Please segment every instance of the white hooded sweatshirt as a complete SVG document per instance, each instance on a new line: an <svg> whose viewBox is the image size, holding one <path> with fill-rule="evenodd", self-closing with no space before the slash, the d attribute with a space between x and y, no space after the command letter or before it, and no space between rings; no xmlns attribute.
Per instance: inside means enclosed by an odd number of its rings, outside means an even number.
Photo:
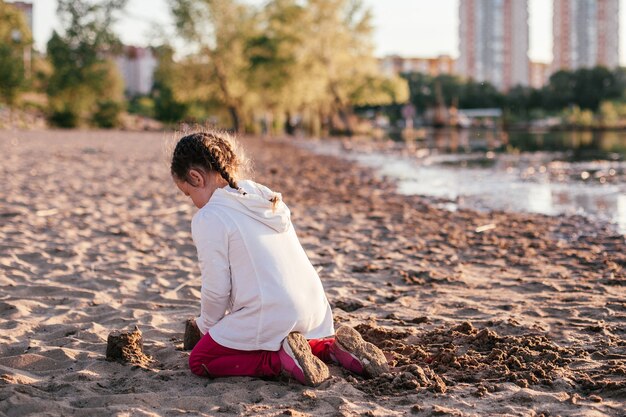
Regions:
<svg viewBox="0 0 626 417"><path fill-rule="evenodd" d="M277 194L264 186L251 181L240 181L239 185L245 191L245 195L230 187L218 188L205 206L194 215L192 222L192 236L197 249L202 277L201 298L201 314L196 320L201 333L209 332L212 338L222 346L240 350L278 350L283 339L292 331L301 332L307 339L323 338L334 334L332 311L326 297L319 277L298 240L290 219L290 211ZM269 200L276 195L280 200L274 210Z"/></svg>

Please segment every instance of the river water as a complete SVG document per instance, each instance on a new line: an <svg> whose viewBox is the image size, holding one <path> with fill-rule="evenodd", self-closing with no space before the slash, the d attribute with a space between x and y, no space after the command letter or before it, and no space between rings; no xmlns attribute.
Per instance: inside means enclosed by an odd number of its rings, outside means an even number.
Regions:
<svg viewBox="0 0 626 417"><path fill-rule="evenodd" d="M396 180L399 192L406 194L417 194L434 198L436 203L450 210L454 210L460 207L481 210L499 210L540 213L549 215L580 214L596 220L613 223L619 232L626 234L626 132L574 132L524 133L487 130L461 130L451 129L422 131L417 135L403 135L405 139L298 140L299 144L317 153L342 157L372 168L379 174Z"/></svg>

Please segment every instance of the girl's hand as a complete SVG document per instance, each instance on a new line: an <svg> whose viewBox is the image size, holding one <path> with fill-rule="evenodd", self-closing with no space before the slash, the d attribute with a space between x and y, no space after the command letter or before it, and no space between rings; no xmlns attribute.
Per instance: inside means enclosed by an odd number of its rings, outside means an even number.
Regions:
<svg viewBox="0 0 626 417"><path fill-rule="evenodd" d="M203 336L198 327L194 318L191 318L186 321L184 338L184 342L183 346L184 350L192 350L202 337Z"/></svg>

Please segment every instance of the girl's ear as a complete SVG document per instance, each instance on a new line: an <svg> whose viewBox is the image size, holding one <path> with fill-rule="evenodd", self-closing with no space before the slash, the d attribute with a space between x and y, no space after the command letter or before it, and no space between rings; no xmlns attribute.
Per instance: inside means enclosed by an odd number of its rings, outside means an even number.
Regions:
<svg viewBox="0 0 626 417"><path fill-rule="evenodd" d="M201 172L197 170L193 169L191 169L188 176L190 180L190 184L194 187L204 187L205 183L205 179Z"/></svg>

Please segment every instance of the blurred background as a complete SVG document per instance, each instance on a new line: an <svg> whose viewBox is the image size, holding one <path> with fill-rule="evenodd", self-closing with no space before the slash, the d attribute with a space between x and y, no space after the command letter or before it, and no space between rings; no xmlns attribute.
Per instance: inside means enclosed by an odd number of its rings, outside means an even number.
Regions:
<svg viewBox="0 0 626 417"><path fill-rule="evenodd" d="M292 136L295 142L312 150L354 159L398 180L401 192L426 195L452 210L462 207L540 212L547 214L581 214L615 223L622 233L626 233L626 9L624 0L317 0L34 0L30 2L0 0L0 128L119 128L133 130L161 130L184 123L210 125L254 136ZM344 140L306 140L334 137Z"/></svg>

